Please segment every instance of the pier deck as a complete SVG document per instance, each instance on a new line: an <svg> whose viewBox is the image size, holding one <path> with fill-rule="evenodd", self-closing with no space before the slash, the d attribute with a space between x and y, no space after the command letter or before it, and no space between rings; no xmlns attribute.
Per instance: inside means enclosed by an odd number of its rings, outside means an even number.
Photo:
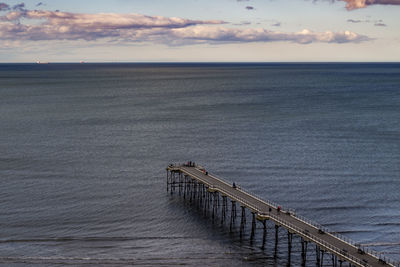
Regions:
<svg viewBox="0 0 400 267"><path fill-rule="evenodd" d="M195 166L181 165L176 166L170 165L167 169L168 172L175 173L186 176L207 188L207 192L218 192L221 196L229 198L232 202L235 202L248 209L252 212L254 218L262 222L266 220L270 220L274 222L276 226L285 228L289 233L299 235L304 241L315 243L322 251L332 253L339 261L341 267L343 262L348 262L350 266L370 266L374 267L391 266L397 267L399 263L391 263L386 259L372 253L334 233L330 233L325 229L287 210L278 210L278 206L271 202L263 200L237 187L233 188L232 184L225 181L213 175L207 173L199 167Z"/></svg>

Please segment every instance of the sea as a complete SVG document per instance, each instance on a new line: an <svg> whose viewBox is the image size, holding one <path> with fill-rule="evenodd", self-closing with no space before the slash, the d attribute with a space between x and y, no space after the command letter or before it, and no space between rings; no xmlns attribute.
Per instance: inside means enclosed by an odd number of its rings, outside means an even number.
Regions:
<svg viewBox="0 0 400 267"><path fill-rule="evenodd" d="M261 246L261 224L257 224L255 241L249 238L250 216L247 221L245 236L239 236L238 231L208 216L201 208L178 195L167 192L166 169L167 165L192 161L202 166L210 173L231 182L262 198L292 209L298 214L391 259L400 261L400 63L151 63L51 64L0 64L0 266L129 266L287 266L286 232L280 230L279 250L275 254L273 224L269 225L266 246ZM308 260L314 267L315 247L309 243ZM293 255L299 254L299 239L293 239ZM292 266L300 266L299 257L292 256Z"/></svg>

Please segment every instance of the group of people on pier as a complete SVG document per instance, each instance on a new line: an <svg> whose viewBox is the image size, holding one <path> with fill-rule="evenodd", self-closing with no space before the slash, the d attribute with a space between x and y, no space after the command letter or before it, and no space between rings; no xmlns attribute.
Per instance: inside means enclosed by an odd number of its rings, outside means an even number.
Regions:
<svg viewBox="0 0 400 267"><path fill-rule="evenodd" d="M189 167L195 167L195 162L189 161L185 164L184 165L184 166Z"/></svg>

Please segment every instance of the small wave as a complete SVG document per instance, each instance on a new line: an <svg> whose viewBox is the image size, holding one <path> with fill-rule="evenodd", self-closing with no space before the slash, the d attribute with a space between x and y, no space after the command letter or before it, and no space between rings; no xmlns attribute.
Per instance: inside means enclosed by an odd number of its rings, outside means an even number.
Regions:
<svg viewBox="0 0 400 267"><path fill-rule="evenodd" d="M373 247L380 246L400 246L400 242L376 242L374 243L369 243L361 244L362 246L367 247L371 247L375 246Z"/></svg>
<svg viewBox="0 0 400 267"><path fill-rule="evenodd" d="M329 206L315 207L311 208L315 211L333 211L342 210L340 211L347 210L356 210L365 209L366 207L361 205L357 205L355 206Z"/></svg>
<svg viewBox="0 0 400 267"><path fill-rule="evenodd" d="M41 242L68 242L75 241L90 242L113 241L125 241L148 240L163 240L186 239L190 239L197 238L192 236L188 237L173 237L175 236L168 237L164 237L160 236L162 237L66 237L44 238L21 239L8 239L0 240L0 243L18 243Z"/></svg>
<svg viewBox="0 0 400 267"><path fill-rule="evenodd" d="M369 230L343 230L339 232L330 232L333 234L338 234L345 235L359 233L371 233L371 231Z"/></svg>
<svg viewBox="0 0 400 267"><path fill-rule="evenodd" d="M131 265L144 263L139 260L135 259L123 258L100 258L78 257L0 257L0 263L10 264L11 263L37 264L41 264L74 265L78 264L93 265ZM155 261L154 259L148 261Z"/></svg>
<svg viewBox="0 0 400 267"><path fill-rule="evenodd" d="M400 226L400 222L384 222L380 223L376 223L375 225L380 226Z"/></svg>
<svg viewBox="0 0 400 267"><path fill-rule="evenodd" d="M79 265L113 265L111 266L120 265L124 266L129 265L151 266L160 265L168 266L187 265L191 265L196 264L197 266L199 262L207 264L208 260L213 263L216 261L226 262L227 259L231 259L231 255L217 254L213 254L206 257L202 256L197 257L193 255L189 257L165 257L143 258L115 258L71 257L54 256L50 257L0 257L0 264L22 263L27 264L35 264L42 265L47 264L56 265L70 265L74 266Z"/></svg>

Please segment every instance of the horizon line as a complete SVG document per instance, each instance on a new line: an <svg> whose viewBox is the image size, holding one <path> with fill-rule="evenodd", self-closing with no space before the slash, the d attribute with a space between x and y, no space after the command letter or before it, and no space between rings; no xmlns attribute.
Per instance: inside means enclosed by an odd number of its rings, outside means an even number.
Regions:
<svg viewBox="0 0 400 267"><path fill-rule="evenodd" d="M50 61L42 62L23 61L19 62L0 62L0 64L33 64L37 65L60 64L78 64L82 65L89 64L275 64L273 63L282 64L316 64L320 63L331 64L337 64L339 63L344 64L348 63L350 64L354 63L359 64L366 63L364 64L375 63L373 64L382 63L382 64L389 63L400 63L400 61L86 61L82 62L76 61Z"/></svg>

